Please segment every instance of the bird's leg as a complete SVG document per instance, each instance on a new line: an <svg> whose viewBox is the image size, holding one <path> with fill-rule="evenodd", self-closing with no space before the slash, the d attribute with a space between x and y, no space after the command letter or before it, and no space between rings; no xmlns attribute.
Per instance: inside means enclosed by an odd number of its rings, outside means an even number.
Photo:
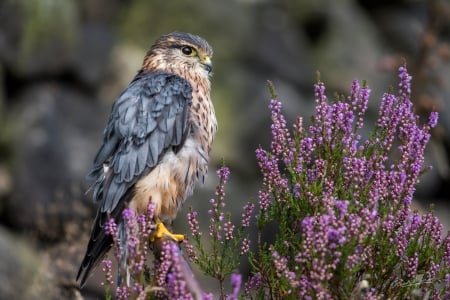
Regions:
<svg viewBox="0 0 450 300"><path fill-rule="evenodd" d="M177 242L182 242L184 239L184 235L180 234L174 234L170 232L162 222L161 220L157 219L156 222L156 228L155 233L153 233L150 237L150 241L153 242L157 239L161 239L165 236Z"/></svg>

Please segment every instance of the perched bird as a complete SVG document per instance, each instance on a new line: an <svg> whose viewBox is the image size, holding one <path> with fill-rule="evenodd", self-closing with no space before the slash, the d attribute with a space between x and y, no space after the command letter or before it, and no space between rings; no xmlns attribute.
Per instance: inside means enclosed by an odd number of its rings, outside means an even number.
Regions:
<svg viewBox="0 0 450 300"><path fill-rule="evenodd" d="M210 97L210 81L213 51L211 47L203 38L189 33L174 32L158 38L145 56L142 67L126 89L122 92L113 105L110 117L104 132L103 143L95 157L92 169L87 177L93 180L93 198L99 207L85 255L77 275L77 280L82 288L91 272L102 259L112 246L112 238L103 231L104 224L111 216L120 226L122 210L127 207L134 209L136 213L143 213L147 209L149 201L153 202L155 210L154 214L157 225L157 238L166 235L179 241L183 239L183 235L173 235L165 228L174 220L181 205L193 192L194 187L198 181L203 182L207 172L209 154L217 128L217 124L213 104Z"/></svg>

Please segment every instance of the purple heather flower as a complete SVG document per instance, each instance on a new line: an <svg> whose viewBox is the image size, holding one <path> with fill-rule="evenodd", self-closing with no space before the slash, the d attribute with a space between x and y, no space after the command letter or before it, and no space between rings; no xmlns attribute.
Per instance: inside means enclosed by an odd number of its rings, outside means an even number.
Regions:
<svg viewBox="0 0 450 300"><path fill-rule="evenodd" d="M101 284L102 286L105 285L111 286L113 283L112 265L112 261L108 259L105 259L101 261L103 265L102 270L104 272L105 276L105 282L102 282Z"/></svg>
<svg viewBox="0 0 450 300"><path fill-rule="evenodd" d="M338 246L343 244L346 240L344 234L346 230L345 226L340 228L336 229L334 228L330 228L327 233L327 237L330 244L329 246L330 248L334 248Z"/></svg>
<svg viewBox="0 0 450 300"><path fill-rule="evenodd" d="M188 220L188 224L192 235L195 236L201 236L201 233L198 220L198 213L195 211L191 211L187 214Z"/></svg>
<svg viewBox="0 0 450 300"><path fill-rule="evenodd" d="M399 76L400 80L399 87L399 94L404 97L408 99L411 93L411 83L412 77L409 75L405 66L401 66L398 70L399 70Z"/></svg>
<svg viewBox="0 0 450 300"><path fill-rule="evenodd" d="M374 140L374 143L381 144L383 147L383 151L386 152L390 151L391 146L395 136L396 130L400 121L402 114L401 110L403 109L402 105L398 101L399 99L394 95L386 93L382 96L381 106L379 112L379 116L377 122L377 127L382 128L385 132L384 136L382 140Z"/></svg>
<svg viewBox="0 0 450 300"><path fill-rule="evenodd" d="M320 115L321 109L320 111L321 105L327 105L326 100L327 102L327 98L325 94L325 85L321 82L320 82L314 85L315 99L315 100L318 105L315 107L320 109L317 112L316 110L316 115Z"/></svg>
<svg viewBox="0 0 450 300"><path fill-rule="evenodd" d="M304 163L309 163L309 158L314 150L315 149L314 146L315 144L313 139L309 137L306 137L301 140L300 149L299 159L303 159L300 161ZM304 160L307 159L306 161Z"/></svg>
<svg viewBox="0 0 450 300"><path fill-rule="evenodd" d="M357 105L358 109L358 119L356 125L356 129L358 129L362 128L363 124L363 116L366 111L368 107L368 101L371 93L371 89L370 88L366 86L361 89L360 96L360 100Z"/></svg>
<svg viewBox="0 0 450 300"><path fill-rule="evenodd" d="M139 233L143 235L150 235L153 230L151 219L149 220L145 214L142 214L138 216L136 221L138 226Z"/></svg>
<svg viewBox="0 0 450 300"><path fill-rule="evenodd" d="M263 191L259 191L258 194L259 201L258 203L261 211L264 213L268 211L270 204L270 196L268 192Z"/></svg>
<svg viewBox="0 0 450 300"><path fill-rule="evenodd" d="M403 227L399 233L396 237L396 238L391 240L392 242L395 246L395 252L398 257L402 257L404 255L409 242L408 235L409 230L407 227Z"/></svg>
<svg viewBox="0 0 450 300"><path fill-rule="evenodd" d="M135 215L133 209L129 208L125 208L122 213L122 217L126 222L127 227L131 228L134 227Z"/></svg>
<svg viewBox="0 0 450 300"><path fill-rule="evenodd" d="M431 112L429 117L428 124L431 127L429 128L434 128L437 124L439 115L438 112Z"/></svg>
<svg viewBox="0 0 450 300"><path fill-rule="evenodd" d="M126 286L119 286L117 287L116 288L116 298L119 300L127 300L130 298L131 294L131 288Z"/></svg>
<svg viewBox="0 0 450 300"><path fill-rule="evenodd" d="M252 290L255 291L259 289L262 285L262 277L261 273L258 272L249 278L245 284L244 291L244 295L246 299L250 299L251 297L251 292Z"/></svg>
<svg viewBox="0 0 450 300"><path fill-rule="evenodd" d="M251 201L244 206L244 211L242 215L242 225L245 229L246 228L250 226L250 221L254 207L254 205Z"/></svg>
<svg viewBox="0 0 450 300"><path fill-rule="evenodd" d="M271 155L269 156L267 152L260 148L256 150L256 156L261 170L263 174L263 184L267 187L269 192L271 192L275 190L279 190L283 193L287 193L288 189L288 183L287 179L282 176L278 166L278 160L275 156ZM277 197L275 200L279 201L283 199Z"/></svg>
<svg viewBox="0 0 450 300"><path fill-rule="evenodd" d="M436 263L432 262L431 262L429 267L423 278L423 282L425 283L422 287L422 295L426 295L428 292L429 287L429 283L430 279L434 279L438 272L440 268L440 265Z"/></svg>
<svg viewBox="0 0 450 300"><path fill-rule="evenodd" d="M145 228L145 231L150 235L153 230L154 230L155 226L152 221L154 216L155 205L153 202L149 202L147 208L147 210L142 216L145 221L145 225L143 222L141 225L142 227L140 228Z"/></svg>
<svg viewBox="0 0 450 300"><path fill-rule="evenodd" d="M185 239L182 243L183 243L185 251L186 252L188 257L191 262L197 263L198 261L198 257L194 249L194 246L191 244Z"/></svg>
<svg viewBox="0 0 450 300"><path fill-rule="evenodd" d="M166 287L166 292L169 299L193 299L192 295L191 295L187 289L187 285L180 267L180 265L182 262L180 258L181 253L179 247L175 242L171 241L165 241L163 245L162 258L161 257L160 271L158 279L158 284Z"/></svg>
<svg viewBox="0 0 450 300"><path fill-rule="evenodd" d="M287 265L288 259L284 257L281 257L278 252L272 249L272 255L273 261L277 276L279 278L283 277L284 274L287 269Z"/></svg>
<svg viewBox="0 0 450 300"><path fill-rule="evenodd" d="M153 219L154 215L154 211L156 206L154 202L149 202L147 208L147 216L149 219Z"/></svg>
<svg viewBox="0 0 450 300"><path fill-rule="evenodd" d="M422 219L421 215L417 213L414 213L411 218L411 220L409 226L409 236L414 237L418 232L420 228Z"/></svg>
<svg viewBox="0 0 450 300"><path fill-rule="evenodd" d="M405 272L406 278L412 279L413 278L417 275L418 263L419 263L418 254L419 253L415 252L412 257L408 258Z"/></svg>
<svg viewBox="0 0 450 300"><path fill-rule="evenodd" d="M450 299L450 273L447 273L445 276L445 290L444 299Z"/></svg>
<svg viewBox="0 0 450 300"><path fill-rule="evenodd" d="M234 237L234 231L235 225L230 221L226 221L228 222L225 222L223 227L224 229L225 236L225 240L229 241L233 239Z"/></svg>
<svg viewBox="0 0 450 300"><path fill-rule="evenodd" d="M271 150L274 155L279 156L284 156L287 160L286 162L292 161L292 153L289 153L289 149L293 147L289 131L287 128L286 121L284 116L281 112L282 107L282 103L276 100L272 99L269 105L269 109L271 110L272 118L272 126L271 124L272 137Z"/></svg>
<svg viewBox="0 0 450 300"><path fill-rule="evenodd" d="M157 269L158 269L156 281L157 286L162 287L164 287L166 282L166 278L172 264L173 263L171 259L171 253L166 251L162 251L161 254L163 255L161 260L157 265Z"/></svg>
<svg viewBox="0 0 450 300"><path fill-rule="evenodd" d="M114 246L114 254L116 258L120 261L120 258L123 251L122 247L122 243L120 242L118 229L115 221L114 218L109 218L106 222L104 226L105 234L111 236L113 240Z"/></svg>
<svg viewBox="0 0 450 300"><path fill-rule="evenodd" d="M232 289L232 293L225 298L228 300L237 300L239 296L239 293L242 280L242 275L240 274L233 273L230 278Z"/></svg>
<svg viewBox="0 0 450 300"><path fill-rule="evenodd" d="M300 135L298 136L302 136L304 132L303 123L303 118L301 116L297 116L297 117L293 125L293 129Z"/></svg>
<svg viewBox="0 0 450 300"><path fill-rule="evenodd" d="M446 266L450 268L450 232L448 232L443 242L443 244L442 246L444 251L442 259Z"/></svg>
<svg viewBox="0 0 450 300"><path fill-rule="evenodd" d="M225 197L225 186L228 180L230 175L230 171L228 167L224 166L219 169L218 169L216 173L219 178L219 184L217 185L215 195L217 196L217 200L213 199L210 199L210 202L214 208L211 214L216 214L219 209L219 206L223 207L225 206L225 202L223 202L223 201Z"/></svg>
<svg viewBox="0 0 450 300"><path fill-rule="evenodd" d="M355 110L358 105L360 101L360 85L358 80L356 79L355 78L352 82L351 91L350 98L349 96L349 101L352 107L352 110Z"/></svg>
<svg viewBox="0 0 450 300"><path fill-rule="evenodd" d="M229 168L224 166L220 168L217 172L219 179L219 183L216 188L216 199L210 199L212 209L208 210L208 213L210 216L209 234L213 239L221 241L222 235L221 230L224 228L222 223L225 217L222 209L225 207L224 196L225 198L225 185L230 175L230 171ZM230 224L228 224L226 229L228 234L225 238L230 238L230 233L232 233Z"/></svg>
<svg viewBox="0 0 450 300"><path fill-rule="evenodd" d="M432 239L432 243L433 241L436 245L437 244L441 243L442 239L442 235L443 227L442 223L440 223L439 219L432 213L427 213L427 214L423 216L422 221L423 227L424 225L424 230L423 234L425 235L428 234Z"/></svg>
<svg viewBox="0 0 450 300"><path fill-rule="evenodd" d="M334 141L334 145L332 145L336 147L340 144L349 145L353 137L352 132L353 131L352 126L354 119L353 113L350 109L350 104L339 102L332 105L331 118L332 121L331 128L333 132L340 133L337 136L341 135L340 139Z"/></svg>
<svg viewBox="0 0 450 300"><path fill-rule="evenodd" d="M242 241L240 255L243 255L249 252L250 248L250 243L251 243L249 239L248 238L244 238Z"/></svg>
<svg viewBox="0 0 450 300"><path fill-rule="evenodd" d="M113 237L117 236L117 226L114 219L112 218L111 218L105 223L104 228L105 232L107 235L111 235Z"/></svg>
<svg viewBox="0 0 450 300"><path fill-rule="evenodd" d="M340 217L344 217L344 216L347 212L348 207L349 203L349 201L347 200L336 200L335 202L335 206L338 210L340 214Z"/></svg>
<svg viewBox="0 0 450 300"><path fill-rule="evenodd" d="M207 211L210 216L209 235L213 238L220 240L222 238L219 230L222 228L221 222L222 222L224 218L224 214L222 210L225 204L222 200L224 200L219 195L217 201L214 199L210 199L210 202L213 208ZM220 183L216 190L222 190L222 194L224 195L224 186Z"/></svg>
<svg viewBox="0 0 450 300"><path fill-rule="evenodd" d="M219 178L222 184L223 185L219 186L223 188L226 183L227 182L230 175L230 171L228 167L224 166L217 170L217 175ZM217 192L216 195L220 196L224 196L224 193ZM220 190L223 191L223 190L224 189Z"/></svg>
<svg viewBox="0 0 450 300"><path fill-rule="evenodd" d="M295 183L293 187L293 191L292 192L295 198L300 198L300 185L299 183Z"/></svg>
<svg viewBox="0 0 450 300"><path fill-rule="evenodd" d="M134 283L133 287L132 288L133 292L138 295L140 295L143 291L144 290L142 285L138 283Z"/></svg>
<svg viewBox="0 0 450 300"><path fill-rule="evenodd" d="M203 300L213 300L214 298L213 294L211 293L205 293L203 296Z"/></svg>

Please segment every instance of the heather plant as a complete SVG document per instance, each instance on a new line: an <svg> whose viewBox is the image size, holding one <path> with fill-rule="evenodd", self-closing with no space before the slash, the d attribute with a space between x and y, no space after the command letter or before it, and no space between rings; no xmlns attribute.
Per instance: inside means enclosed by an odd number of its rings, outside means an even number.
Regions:
<svg viewBox="0 0 450 300"><path fill-rule="evenodd" d="M273 91L269 106L272 120L270 149L256 149L256 156L262 176L262 184L255 203L249 202L244 205L239 224L233 223L231 214L225 212L226 204L225 186L231 172L223 165L217 172L219 181L214 198L210 200L208 231L201 231L197 212L191 209L187 216L190 236L181 246L189 258L204 274L217 280L217 290L212 291L221 299L450 299L450 234L443 236L443 227L432 211L424 214L412 210L411 204L419 176L431 168L423 166L425 148L430 136L430 131L437 123L437 113L433 113L422 123L414 112L411 100L411 78L403 65L399 70L400 81L396 93L390 91L382 96L378 117L368 138L364 139L359 132L371 126L363 122L371 91L367 84L353 81L349 97L340 96L330 101L326 96L324 84L319 81L314 87L316 110L309 126L304 127L302 117L298 117L290 130L282 112L282 105ZM117 299L135 298L142 299L164 298L175 299L213 299L213 294L203 294L186 271L186 262L177 242L165 241L159 260L147 260L148 239L152 231L152 206L149 212L143 216L133 216L131 211L125 210L126 243L120 244L116 226L111 220L106 227L107 233L113 235L115 256L119 264L129 269L115 291ZM104 261L105 291L112 291L111 261ZM250 268L245 274L238 273L242 256L248 256ZM250 238L246 230L252 230L257 233ZM229 280L232 286L228 291L225 285Z"/></svg>
<svg viewBox="0 0 450 300"><path fill-rule="evenodd" d="M406 299L417 298L446 299L449 285L449 234L443 240L441 224L432 212L422 215L411 210L411 203L418 178L428 168L423 168L425 147L430 137L429 130L437 124L437 113L432 113L426 123L421 125L412 108L410 78L405 66L399 68L400 81L397 94L387 93L383 95L377 121L369 138L365 140L359 135L371 90L366 84L360 85L358 81L353 82L350 96L328 101L323 83L319 81L315 86L316 110L309 127L305 130L302 118L298 117L291 132L287 127L281 104L275 97L270 101L272 141L269 150L257 149L256 155L263 177L263 184L259 194L257 224L260 234L265 226L275 223L277 227L275 241L271 243L258 242L256 251L251 255L252 275L246 283L245 298L266 299Z"/></svg>
<svg viewBox="0 0 450 300"><path fill-rule="evenodd" d="M116 284L115 293L111 293L114 283L112 271L112 261L108 259L102 260L105 279L102 283L105 289L105 299L112 299L113 294L119 299L213 299L213 294L203 293L194 278L188 263L185 259L178 243L169 239L162 242L162 249L156 249L157 259L148 260L149 252L149 241L155 231L155 225L153 221L153 206L150 202L146 213L138 216L134 215L133 210L126 208L122 214L124 228L118 230L117 225L114 219L109 219L105 226L106 234L111 235L114 243L113 247L114 257L119 266L118 280ZM225 203L225 185L230 174L228 167L224 166L217 171L219 182L216 189L215 198L210 199L211 208L208 212L209 217L209 234L207 240L203 240L198 220L198 213L190 208L188 215L188 220L192 242L184 241L183 246L190 261L197 265L205 274L217 280L220 299L238 300L241 285L242 275L233 273L237 271L240 258L248 252L250 248L249 240L245 234L245 229L249 227L254 204L250 202L244 207L240 226L236 227L231 220L231 213L224 213ZM232 290L230 294L225 293L225 279L230 279ZM119 236L122 231L124 236Z"/></svg>
<svg viewBox="0 0 450 300"><path fill-rule="evenodd" d="M193 243L185 242L187 252L191 261L197 265L205 274L217 280L218 284L220 299L236 299L241 285L241 275L232 273L237 271L241 257L249 252L250 248L250 241L245 231L250 225L250 221L254 207L253 202L248 202L243 208L242 218L238 228L231 220L231 213L225 213L225 186L230 174L229 167L223 166L216 172L219 178L219 182L215 193L216 197L210 200L211 207L208 211L209 219L208 235L206 239L202 239L202 234L197 217L198 213L190 209L188 216L188 222ZM225 294L224 283L229 276L233 287L233 292L228 295Z"/></svg>

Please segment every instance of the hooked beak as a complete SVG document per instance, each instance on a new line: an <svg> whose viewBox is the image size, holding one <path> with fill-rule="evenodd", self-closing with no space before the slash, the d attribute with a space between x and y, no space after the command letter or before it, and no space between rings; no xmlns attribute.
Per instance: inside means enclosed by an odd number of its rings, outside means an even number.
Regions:
<svg viewBox="0 0 450 300"><path fill-rule="evenodd" d="M213 65L210 57L208 56L204 56L201 60L201 64L204 69L209 73L211 73L212 69L213 69Z"/></svg>

